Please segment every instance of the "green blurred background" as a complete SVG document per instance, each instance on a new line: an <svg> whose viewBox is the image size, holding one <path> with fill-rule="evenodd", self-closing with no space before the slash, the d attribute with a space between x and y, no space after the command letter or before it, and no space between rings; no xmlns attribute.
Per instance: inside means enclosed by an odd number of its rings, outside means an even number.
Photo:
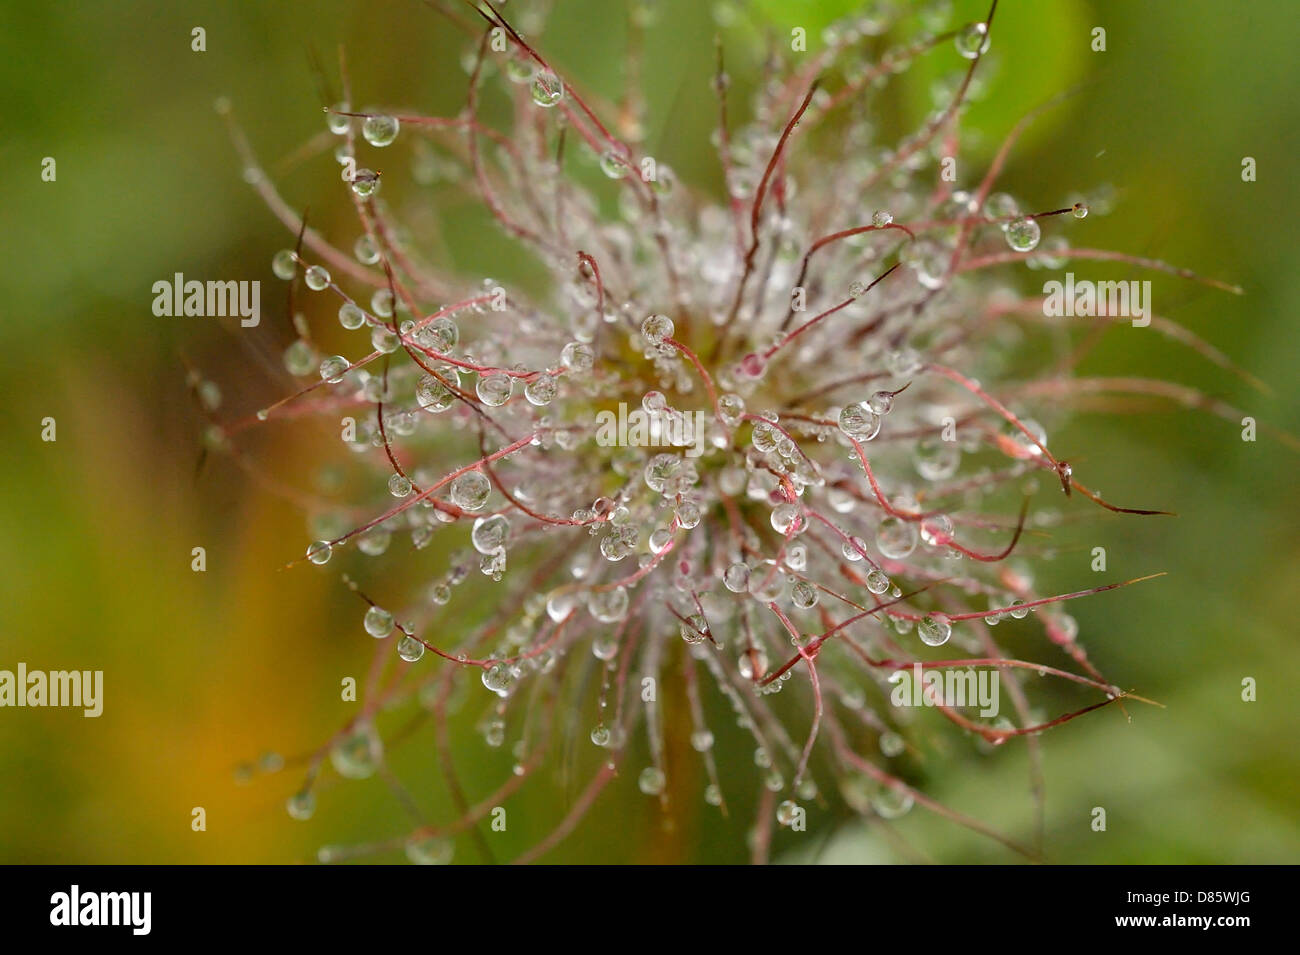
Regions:
<svg viewBox="0 0 1300 955"><path fill-rule="evenodd" d="M236 785L234 767L268 749L295 755L320 743L349 713L336 692L342 676L364 677L371 648L357 639L355 602L332 573L276 571L307 540L302 518L218 459L195 480L200 425L185 388L182 351L222 386L230 412L248 413L286 389L272 350L290 339L270 256L291 242L246 184L212 101L227 95L268 169L323 127L308 50L315 49L332 76L336 46L346 44L357 100L451 116L463 103L462 39L417 0L343 2L0 3L3 189L0 250L8 264L0 342L12 359L3 376L4 499L0 507L0 667L104 669L105 714L95 721L70 710L0 709L0 862L290 862L310 860L317 846L394 836L410 827L378 779L323 789L315 818L293 823L282 806L302 777L294 768ZM1294 476L1300 457L1267 435L1244 444L1235 425L1199 412L1153 409L1132 416L1081 415L1051 435L1084 480L1117 500L1165 505L1180 517L1124 520L1075 504L1060 557L1040 578L1047 592L1094 585L1087 548L1107 546L1110 580L1165 570L1168 578L1073 605L1083 643L1105 674L1167 706L1102 710L1044 737L1049 859L1084 862L1293 862L1300 858L1295 602L1300 590ZM1115 210L1072 227L1072 242L1157 256L1245 286L1242 298L1156 276L1075 269L1081 276L1153 278L1158 310L1207 338L1275 389L1266 397L1168 340L1122 328L1109 333L1083 367L1087 373L1165 377L1201 388L1292 434L1300 433L1295 355L1300 275L1294 264L1300 205L1300 101L1292 2L1004 0L993 33L999 66L968 122L969 185L1002 136L1029 107L1084 80L1083 91L1036 123L1014 154L1001 182L1036 209L1111 182ZM650 145L694 186L719 189L707 139L714 117L710 4L666 1L646 43ZM627 773L607 791L585 824L548 861L743 861L746 818L719 821L696 794L680 794L688 810L668 829ZM932 762L925 783L938 797L1029 842L1032 825L1023 745L988 755L954 737ZM619 89L626 16L611 0L560 0L541 47L587 89ZM151 283L176 273L263 281L263 324L255 333L151 315ZM344 245L356 232L329 157L316 157L279 180L286 197ZM1012 861L1000 846L914 809L896 828L926 858L942 861ZM500 859L531 845L561 817L569 789L545 774L513 801ZM731 39L806 25L812 50L833 3L761 1L734 17ZM959 65L948 46L890 87L885 131L916 125L934 77ZM468 212L444 255L469 276L499 273L504 241ZM509 753L485 753L469 716L458 721L457 760L472 800L509 772ZM435 817L449 811L426 734L396 753L395 768ZM848 823L816 840L823 858L854 862L907 858L870 830ZM247 446L271 473L297 476L320 442L286 428ZM752 773L747 750L721 748L724 772ZM786 836L777 854L806 859L809 845ZM207 547L208 572L190 572L190 548ZM1107 807L1108 832L1090 831L1091 807ZM983 6L958 1L954 21L980 18ZM1239 700L1245 676L1259 680L1258 703ZM1258 182L1241 182L1242 156L1258 160ZM43 417L57 418L58 442L39 440ZM190 830L193 806L207 809L207 832ZM1089 49L1094 26L1107 29L1107 52ZM44 156L57 159L57 182L40 181ZM206 29L207 52L190 51L193 27ZM457 860L479 858L464 839Z"/></svg>

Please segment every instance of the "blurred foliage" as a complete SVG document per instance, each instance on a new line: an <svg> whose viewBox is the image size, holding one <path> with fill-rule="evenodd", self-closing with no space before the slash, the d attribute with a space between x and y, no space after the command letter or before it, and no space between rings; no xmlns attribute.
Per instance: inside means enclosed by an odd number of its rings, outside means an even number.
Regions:
<svg viewBox="0 0 1300 955"><path fill-rule="evenodd" d="M362 841L405 831L399 808L379 781L323 789L316 818L295 824L282 811L300 769L235 785L233 767L271 747L291 756L319 746L346 716L336 690L343 675L363 677L371 649L357 640L355 601L331 574L277 570L306 540L301 518L222 460L196 471L199 424L185 392L182 353L213 374L236 412L256 408L286 387L273 351L290 337L269 258L290 241L245 184L212 101L228 95L268 167L322 128L312 55L334 76L335 48L345 44L358 99L446 115L461 108L460 39L417 0L299 3L51 2L0 6L0 97L5 118L0 253L10 263L0 341L14 357L4 376L5 487L0 552L0 667L105 669L105 715L94 721L67 710L0 710L0 862L228 862L307 860L322 842ZM1300 590L1293 454L1268 437L1244 444L1235 425L1188 409L1150 409L1131 416L1081 415L1051 439L1111 499L1175 509L1180 517L1122 519L1073 501L1059 559L1042 573L1047 591L1093 585L1088 548L1108 547L1110 579L1168 570L1167 578L1074 604L1084 646L1108 676L1165 705L1103 709L1043 737L1049 858L1078 862L1295 862L1299 854L1295 599ZM1300 433L1295 355L1300 275L1295 268L1300 105L1291 2L1004 0L994 30L994 60L962 154L980 165L1027 109L1081 83L1078 93L1038 121L1013 154L1001 182L1034 209L1113 183L1115 211L1070 225L1072 242L1157 256L1245 286L1242 298L1152 275L1158 310L1202 335L1274 387L1266 397L1149 330L1113 329L1085 362L1084 372L1170 378L1200 387L1293 434ZM700 188L719 188L707 140L715 118L709 4L666 1L646 47L651 146ZM685 769L673 798L698 808L667 826L625 774L550 861L742 861L746 816L718 821ZM927 761L927 784L938 797L1029 842L1033 823L1024 745L1010 744L988 755L954 737ZM618 89L626 22L610 0L561 0L541 45L589 90ZM205 319L155 319L150 285L177 272L262 279L264 322L256 334L226 333ZM326 156L279 177L286 196L327 233L348 242L355 228ZM1009 862L999 845L916 810L893 827L924 859ZM581 783L560 773L511 802L511 828L495 849L505 859L547 833ZM827 13L852 4L761 0L731 4L733 30L785 39L792 25L806 25L814 51ZM509 243L448 198L449 259L470 276L499 270ZM875 831L850 823L815 847L782 833L776 848L848 862L915 858ZM901 134L924 118L933 82L956 61L946 48L900 78L881 127ZM426 733L394 754L399 773L433 813L451 811ZM486 755L466 716L453 749L467 792L485 794L508 770L508 753ZM249 449L273 473L310 480L311 439L279 429ZM1031 621L1004 624L998 637L1032 647ZM756 65L733 57L729 67L742 90ZM1108 808L1109 832L1089 830L1091 807ZM39 420L57 417L58 443L39 441ZM194 545L208 547L208 573L188 569ZM1240 702L1242 677L1259 680L1259 702ZM43 156L58 159L57 183L39 181ZM207 808L208 832L190 831L191 807ZM190 52L192 27L207 29L207 53ZM1240 181L1245 155L1258 160L1259 182ZM1107 52L1090 51L1092 27L1107 29ZM983 16L983 4L962 2L956 20ZM1080 277L1122 277L1078 264ZM465 838L458 859L479 857Z"/></svg>

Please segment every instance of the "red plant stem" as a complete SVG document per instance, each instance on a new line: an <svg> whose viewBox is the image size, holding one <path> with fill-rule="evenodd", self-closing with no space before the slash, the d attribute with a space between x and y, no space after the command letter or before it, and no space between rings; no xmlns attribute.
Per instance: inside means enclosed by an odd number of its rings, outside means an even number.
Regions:
<svg viewBox="0 0 1300 955"><path fill-rule="evenodd" d="M808 667L814 700L814 716L808 737L802 751L794 776L796 786L803 778L820 728L824 708L820 682L815 665L815 653L805 646L799 631L775 603L769 603L769 608L775 613L792 637L798 650L798 654L805 662Z"/></svg>
<svg viewBox="0 0 1300 955"><path fill-rule="evenodd" d="M874 231L900 230L906 233L912 241L916 238L913 228L897 223L890 223L885 225L874 225L855 227L821 237L812 244L802 258L800 271L794 284L796 288L803 287L807 274L811 257L819 250L833 243L852 236ZM794 311L791 307L781 328L784 330L793 319Z"/></svg>
<svg viewBox="0 0 1300 955"><path fill-rule="evenodd" d="M817 87L815 81L810 87L803 101L787 123L770 158L755 194L750 217L751 238L745 257L735 296L726 324L729 327L738 314L746 286L753 269L755 255L760 244L759 229L762 208L767 192L770 180L792 132L811 101Z"/></svg>
<svg viewBox="0 0 1300 955"><path fill-rule="evenodd" d="M1244 294L1244 289L1239 286L1203 276L1188 269L1174 266L1159 260L1106 250L1075 248L1068 248L1053 254L1060 258L1105 261L1116 261L1152 270L1163 272L1238 295ZM957 271L967 272L1007 263L1024 262L1038 253L1032 252L1009 252L995 253L967 260Z"/></svg>
<svg viewBox="0 0 1300 955"><path fill-rule="evenodd" d="M463 474L506 456L528 445L537 435L533 433L473 463L464 466L448 474L420 493L408 497L382 514L336 539L329 541L330 546L336 546L412 507ZM305 556L288 564L285 569L296 565L307 559Z"/></svg>
<svg viewBox="0 0 1300 955"><path fill-rule="evenodd" d="M698 357L690 348L681 342L671 337L664 337L663 342L678 350L688 359L702 379L708 393L716 417L721 420L721 414L716 387L711 377Z"/></svg>
<svg viewBox="0 0 1300 955"><path fill-rule="evenodd" d="M777 342L770 346L762 356L765 362L770 360L775 353L787 345L804 332L812 327L823 319L841 310L858 300L859 296L850 296L850 298L815 316L802 325L787 333ZM872 281L864 290L863 294L869 291L900 267L896 263Z"/></svg>
<svg viewBox="0 0 1300 955"><path fill-rule="evenodd" d="M1036 858L1031 850L977 820L949 808L861 757L850 748L836 724L831 724L834 729L836 751L840 757L854 767L870 776L878 782L907 795L918 804L935 813L994 840L1028 858Z"/></svg>

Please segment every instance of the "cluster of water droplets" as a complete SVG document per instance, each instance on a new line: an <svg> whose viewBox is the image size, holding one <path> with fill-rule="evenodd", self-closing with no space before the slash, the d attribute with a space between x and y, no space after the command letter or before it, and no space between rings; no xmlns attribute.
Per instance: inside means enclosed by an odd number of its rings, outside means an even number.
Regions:
<svg viewBox="0 0 1300 955"><path fill-rule="evenodd" d="M908 752L913 714L879 713L885 676L863 659L915 657L972 639L973 629L1030 613L974 551L997 551L1009 529L996 466L1030 467L1045 456L1047 429L1024 413L1013 427L936 369L948 365L995 384L1020 334L1011 322L979 335L992 283L955 270L960 243L1023 254L1029 267L1057 268L1069 251L1057 223L1003 192L954 191L932 202L936 151L921 131L898 145L880 143L868 116L842 116L850 154L830 165L792 149L779 167L779 194L753 222L757 255L749 259L746 211L761 191L789 109L776 82L756 90L753 116L727 132L726 199L685 187L638 142L585 142L572 126L581 109L562 78L530 52L517 48L483 62L468 54L469 73L498 71L529 116L504 144L479 137L494 218L551 273L551 290L540 293L503 282L419 281L417 241L379 195L380 175L359 163L372 150L419 153L422 162L479 180L457 151L426 142L414 117L339 103L325 115L340 163L357 167L347 186L366 212L346 263L305 251L276 252L270 269L328 304L330 334L301 335L284 350L284 367L342 429L348 467L323 469L318 490L339 505L314 515L305 560L331 572L355 550L365 559L417 560L422 583L413 595L382 571L366 579L362 630L417 674L438 664L478 670L481 736L489 749L511 745L515 773L529 773L531 705L557 687L599 687L593 714L573 703L601 760L618 761L639 725L648 736L652 761L633 775L640 792L660 800L669 792L659 699L640 699L636 680L673 678L682 655L729 704L737 733L757 746L755 763L782 827L798 828L819 803L818 761L805 765L774 698L803 679L815 658L826 697L865 728L874 759L896 760ZM375 721L353 725L329 750L329 764L344 778L366 778L380 770L385 750ZM836 788L853 807L891 819L912 806L908 791L849 773ZM827 33L847 85L871 74L852 46L884 30L873 8ZM987 23L960 26L942 49L952 70L939 92L954 96L966 69L991 48ZM728 782L712 765L716 734L693 705L690 743L710 766L704 802L722 807ZM452 841L421 830L402 846L411 862L441 864L452 859ZM560 127L573 163L600 173L569 178L553 156ZM290 816L310 818L317 798L309 786L288 799ZM438 683L426 680L414 699L430 711L447 706ZM918 54L892 50L873 90ZM856 229L812 259L828 223ZM834 91L814 94L806 124L835 107ZM834 624L860 614L849 634L861 653L847 652ZM844 219L858 209L876 209L865 223ZM482 607L503 608L504 619L487 622ZM962 610L992 610L972 626ZM1076 220L1090 212L1081 200L1068 209ZM1068 616L1052 632L1074 638ZM895 262L898 275L875 282Z"/></svg>

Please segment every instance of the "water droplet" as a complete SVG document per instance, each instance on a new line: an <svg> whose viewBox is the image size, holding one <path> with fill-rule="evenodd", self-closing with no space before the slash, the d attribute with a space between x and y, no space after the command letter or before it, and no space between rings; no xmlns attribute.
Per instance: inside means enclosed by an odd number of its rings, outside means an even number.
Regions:
<svg viewBox="0 0 1300 955"><path fill-rule="evenodd" d="M330 558L332 554L332 546L326 541L321 540L311 544L307 550L306 555L309 561L318 565L325 564Z"/></svg>
<svg viewBox="0 0 1300 955"><path fill-rule="evenodd" d="M667 196L673 192L676 180L676 174L666 163L658 163L654 176L650 183L651 188L660 195Z"/></svg>
<svg viewBox="0 0 1300 955"><path fill-rule="evenodd" d="M922 519L920 526L920 537L928 545L935 547L945 546L953 540L954 526L951 518L943 514L935 514Z"/></svg>
<svg viewBox="0 0 1300 955"><path fill-rule="evenodd" d="M816 587L809 582L800 580L792 586L791 599L795 606L801 609L811 609L819 602L819 593Z"/></svg>
<svg viewBox="0 0 1300 955"><path fill-rule="evenodd" d="M1011 435L1012 439L1022 447L1026 456L1038 457L1043 454L1043 448L1048 444L1048 438L1046 430L1039 422L1034 419L1022 416L1021 423L1029 435L1025 434L1022 430L1008 423L1005 428L1005 432Z"/></svg>
<svg viewBox="0 0 1300 955"><path fill-rule="evenodd" d="M395 117L383 115L374 115L365 118L362 125L362 136L371 145L377 147L385 147L391 144L396 138L399 132L400 126L399 120Z"/></svg>
<svg viewBox="0 0 1300 955"><path fill-rule="evenodd" d="M918 542L918 530L914 524L897 517L889 516L882 520L878 526L876 539L877 547L884 556L896 560L905 558L911 554Z"/></svg>
<svg viewBox="0 0 1300 955"><path fill-rule="evenodd" d="M417 384L416 391L417 402L423 410L432 413L438 413L444 411L455 402L455 394L439 380L429 375L423 375Z"/></svg>
<svg viewBox="0 0 1300 955"><path fill-rule="evenodd" d="M721 396L718 403L718 409L723 423L730 427L734 427L739 424L745 411L745 402L739 395L728 393Z"/></svg>
<svg viewBox="0 0 1300 955"><path fill-rule="evenodd" d="M727 589L734 593L741 593L747 590L750 577L750 569L744 562L736 562L727 567L723 575L723 582Z"/></svg>
<svg viewBox="0 0 1300 955"><path fill-rule="evenodd" d="M608 178L617 180L626 177L630 171L626 158L613 150L607 150L600 158L600 169Z"/></svg>
<svg viewBox="0 0 1300 955"><path fill-rule="evenodd" d="M286 801L286 808L289 815L295 820L304 821L311 818L314 813L316 806L315 795L308 789L294 794Z"/></svg>
<svg viewBox="0 0 1300 955"><path fill-rule="evenodd" d="M329 131L335 135L346 135L352 117L338 114L351 112L350 103L340 102L334 105L332 112L327 113L326 120Z"/></svg>
<svg viewBox="0 0 1300 955"><path fill-rule="evenodd" d="M901 817L907 814L913 806L914 800L910 793L903 791L885 790L872 796L870 802L875 813L885 819L893 819Z"/></svg>
<svg viewBox="0 0 1300 955"><path fill-rule="evenodd" d="M418 337L421 344L428 348L441 353L446 353L452 350L459 342L459 328L455 321L445 316L440 316L419 330Z"/></svg>
<svg viewBox="0 0 1300 955"><path fill-rule="evenodd" d="M484 668L481 678L483 684L486 688L499 695L505 695L513 680L509 667L505 664L498 662Z"/></svg>
<svg viewBox="0 0 1300 955"><path fill-rule="evenodd" d="M803 516L801 507L793 502L785 502L774 508L770 516L770 523L774 530L783 535L793 531L798 531L802 526Z"/></svg>
<svg viewBox="0 0 1300 955"><path fill-rule="evenodd" d="M699 644L707 638L708 630L708 623L701 614L693 614L685 621L680 623L679 629L682 639L689 645Z"/></svg>
<svg viewBox="0 0 1300 955"><path fill-rule="evenodd" d="M899 254L900 262L912 269L919 284L928 289L935 290L941 288L947 280L952 254L952 250L934 240L922 238L903 247Z"/></svg>
<svg viewBox="0 0 1300 955"><path fill-rule="evenodd" d="M565 368L572 372L579 373L588 371L594 366L595 353L591 346L580 342L570 342L564 346L561 355L561 361Z"/></svg>
<svg viewBox="0 0 1300 955"><path fill-rule="evenodd" d="M850 562L857 562L863 560L866 547L866 542L858 537L853 537L843 541L841 545L841 552L843 557Z"/></svg>
<svg viewBox="0 0 1300 955"><path fill-rule="evenodd" d="M454 855L454 845L450 840L435 836L413 838L406 842L404 849L406 856L411 863L417 865L445 865L451 862Z"/></svg>
<svg viewBox="0 0 1300 955"><path fill-rule="evenodd" d="M654 414L658 414L664 412L668 406L667 398L659 391L652 390L646 392L642 398L642 407L647 413Z"/></svg>
<svg viewBox="0 0 1300 955"><path fill-rule="evenodd" d="M872 217L872 224L879 228L892 224L893 220L893 216L889 212L883 211L876 211Z"/></svg>
<svg viewBox="0 0 1300 955"><path fill-rule="evenodd" d="M880 431L882 420L880 416L860 402L855 402L842 409L838 417L838 424L841 431L848 436L859 441L867 441L873 439Z"/></svg>
<svg viewBox="0 0 1300 955"><path fill-rule="evenodd" d="M866 405L869 410L874 413L881 416L886 415L892 410L895 396L892 392L884 391L877 391L867 400Z"/></svg>
<svg viewBox="0 0 1300 955"><path fill-rule="evenodd" d="M936 436L929 436L918 441L914 450L914 463L919 474L928 481L943 481L953 476L960 465L961 451L956 442L945 441Z"/></svg>
<svg viewBox="0 0 1300 955"><path fill-rule="evenodd" d="M275 276L286 281L291 280L295 277L297 270L297 264L294 252L286 249L278 251L272 258L272 271Z"/></svg>
<svg viewBox="0 0 1300 955"><path fill-rule="evenodd" d="M693 501L686 500L680 503L675 510L677 522L682 528L691 529L697 526L701 519L701 508Z"/></svg>
<svg viewBox="0 0 1300 955"><path fill-rule="evenodd" d="M412 492L412 484L410 480L402 474L395 473L388 478L388 489L391 495L396 498L405 498Z"/></svg>
<svg viewBox="0 0 1300 955"><path fill-rule="evenodd" d="M317 265L313 265L306 270L304 277L304 281L308 288L314 291L320 291L328 287L331 281L330 273L323 266Z"/></svg>
<svg viewBox="0 0 1300 955"><path fill-rule="evenodd" d="M371 342L373 347L382 354L390 354L397 351L401 346L401 340L397 332L385 325L377 325L372 328L371 335Z"/></svg>
<svg viewBox="0 0 1300 955"><path fill-rule="evenodd" d="M475 520L471 533L471 543L480 554L491 554L504 547L509 535L510 523L507 517L498 514L479 518Z"/></svg>
<svg viewBox="0 0 1300 955"><path fill-rule="evenodd" d="M558 385L556 380L553 376L546 374L539 374L525 385L524 393L528 402L536 406L544 406L550 404L558 394Z"/></svg>
<svg viewBox="0 0 1300 955"><path fill-rule="evenodd" d="M319 367L319 373L321 378L330 383L339 383L351 364L341 356L332 356L323 360Z"/></svg>
<svg viewBox="0 0 1300 955"><path fill-rule="evenodd" d="M533 80L531 91L532 98L535 104L544 108L551 108L557 105L563 97L564 89L561 80L550 70L543 69L538 71Z"/></svg>
<svg viewBox="0 0 1300 955"><path fill-rule="evenodd" d="M600 544L600 550L603 557L610 562L617 562L627 557L632 551L632 545L625 539L621 533L612 533L602 538ZM632 533L635 539L635 529Z"/></svg>
<svg viewBox="0 0 1300 955"><path fill-rule="evenodd" d="M365 322L365 313L355 304L348 302L341 306L338 313L338 319L343 328L353 330L360 328Z"/></svg>
<svg viewBox="0 0 1300 955"><path fill-rule="evenodd" d="M485 505L491 493L491 484L488 478L475 469L462 474L453 481L450 488L450 497L453 503L466 510L477 511Z"/></svg>
<svg viewBox="0 0 1300 955"><path fill-rule="evenodd" d="M760 647L751 647L739 656L737 665L740 676L746 680L752 680L761 679L767 671L768 659L766 652Z"/></svg>
<svg viewBox="0 0 1300 955"><path fill-rule="evenodd" d="M495 553L482 555L479 561L479 569L481 573L495 581L501 580L505 573L507 561L505 549L499 549Z"/></svg>
<svg viewBox="0 0 1300 955"><path fill-rule="evenodd" d="M908 347L904 347L887 353L885 357L885 362L890 374L896 377L906 377L914 374L919 371L922 365L921 357L915 349Z"/></svg>
<svg viewBox="0 0 1300 955"><path fill-rule="evenodd" d="M895 732L886 732L881 734L879 741L879 747L883 755L890 758L896 757L900 755L905 751L906 745L904 738L899 734Z"/></svg>
<svg viewBox="0 0 1300 955"><path fill-rule="evenodd" d="M789 826L794 823L798 815L800 808L798 804L793 800L787 800L782 801L778 806L776 812L777 821L784 826Z"/></svg>
<svg viewBox="0 0 1300 955"><path fill-rule="evenodd" d="M675 329L674 323L668 316L660 314L649 315L641 324L641 333L644 339L653 346L663 344L664 339L673 336Z"/></svg>
<svg viewBox="0 0 1300 955"><path fill-rule="evenodd" d="M416 662L422 658L426 649L425 645L418 639L410 635L405 635L398 641L397 652L400 658L407 662Z"/></svg>
<svg viewBox="0 0 1300 955"><path fill-rule="evenodd" d="M380 185L380 179L378 174L367 168L356 169L351 185L354 194L361 198L369 198L378 192Z"/></svg>
<svg viewBox="0 0 1300 955"><path fill-rule="evenodd" d="M603 623L612 623L621 620L626 616L629 605L629 596L625 587L619 586L611 590L603 591L593 591L588 597L588 609L594 618Z"/></svg>
<svg viewBox="0 0 1300 955"><path fill-rule="evenodd" d="M376 242L367 234L359 237L354 244L354 256L363 264L372 265L378 263L382 256Z"/></svg>
<svg viewBox="0 0 1300 955"><path fill-rule="evenodd" d="M395 297L392 291L386 288L377 290L372 294L370 303L372 312L380 318L392 318L394 311Z"/></svg>
<svg viewBox="0 0 1300 955"><path fill-rule="evenodd" d="M774 427L766 422L760 421L754 424L751 435L751 442L755 450L765 454L773 451L777 448L778 438L778 433Z"/></svg>
<svg viewBox="0 0 1300 955"><path fill-rule="evenodd" d="M749 353L742 358L739 367L739 372L744 376L751 379L757 379L762 376L766 366L766 362L764 358L756 353Z"/></svg>
<svg viewBox="0 0 1300 955"><path fill-rule="evenodd" d="M660 527L653 531L648 539L648 543L651 553L658 555L665 551L673 539L673 535L671 531L664 527Z"/></svg>
<svg viewBox="0 0 1300 955"><path fill-rule="evenodd" d="M779 600L785 592L786 582L786 576L781 573L775 572L770 568L765 568L761 573L751 573L749 587L749 593L757 599L764 603L771 603Z"/></svg>
<svg viewBox="0 0 1300 955"><path fill-rule="evenodd" d="M974 59L986 52L990 42L988 26L985 22L974 22L967 25L959 31L955 39L955 45L960 55L967 59Z"/></svg>
<svg viewBox="0 0 1300 955"><path fill-rule="evenodd" d="M492 373L480 378L476 384L476 394L483 403L491 407L497 407L506 403L511 396L513 385L512 379L504 373Z"/></svg>
<svg viewBox="0 0 1300 955"><path fill-rule="evenodd" d="M1087 217L1089 210L1087 204L1081 201L1074 204L1072 210L1072 215L1079 220Z"/></svg>
<svg viewBox="0 0 1300 955"><path fill-rule="evenodd" d="M289 373L298 376L309 375L317 366L317 357L315 351L309 343L301 339L297 339L286 348L283 357L284 366Z"/></svg>
<svg viewBox="0 0 1300 955"><path fill-rule="evenodd" d="M335 743L330 752L331 763L341 776L351 779L362 779L370 777L377 769L382 759L383 751L382 742L371 724L363 723L355 727L352 732Z"/></svg>
<svg viewBox="0 0 1300 955"><path fill-rule="evenodd" d="M1009 223L1005 234L1008 245L1016 252L1028 252L1037 247L1041 236L1041 230L1036 220L1028 217L1024 217Z"/></svg>
<svg viewBox="0 0 1300 955"><path fill-rule="evenodd" d="M928 614L917 625L917 632L923 643L932 646L940 646L947 642L952 633L952 628L946 617L941 614Z"/></svg>
<svg viewBox="0 0 1300 955"><path fill-rule="evenodd" d="M656 767L646 767L640 774L638 780L638 787L643 794L650 795L658 795L663 792L666 782L665 772Z"/></svg>
<svg viewBox="0 0 1300 955"><path fill-rule="evenodd" d="M671 488L675 486L682 467L682 460L675 455L664 453L653 456L644 469L644 479L647 486L658 493L671 493Z"/></svg>
<svg viewBox="0 0 1300 955"><path fill-rule="evenodd" d="M392 614L379 606L372 606L367 611L364 617L363 623L365 631L374 638L379 639L387 637L392 631L394 627L394 619Z"/></svg>

